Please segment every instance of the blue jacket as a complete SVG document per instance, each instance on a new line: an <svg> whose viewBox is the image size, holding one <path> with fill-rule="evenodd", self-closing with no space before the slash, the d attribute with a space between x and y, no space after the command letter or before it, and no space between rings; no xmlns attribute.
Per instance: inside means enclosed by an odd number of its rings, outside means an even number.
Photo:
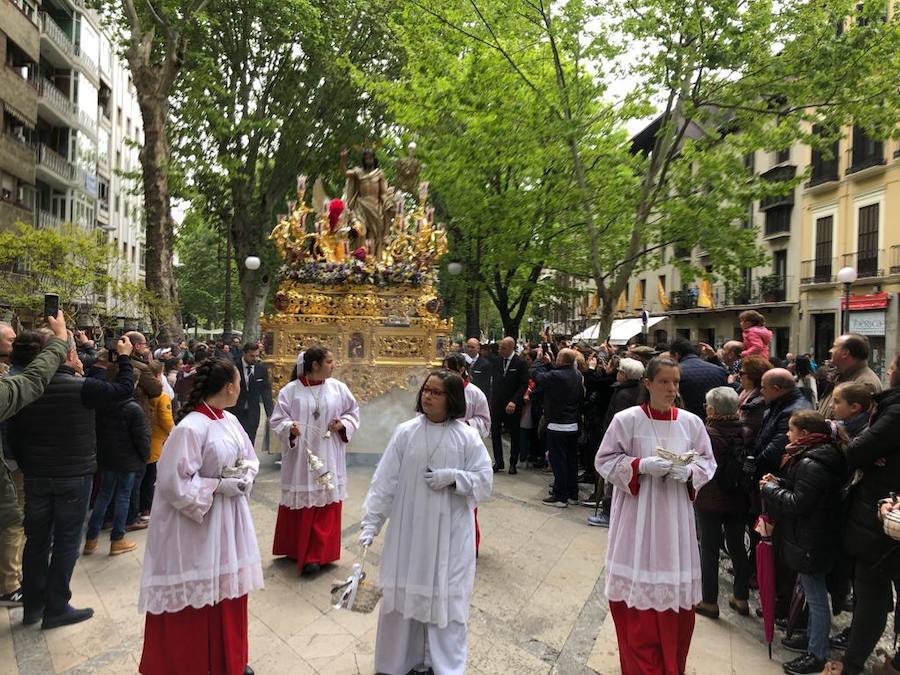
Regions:
<svg viewBox="0 0 900 675"><path fill-rule="evenodd" d="M712 388L727 385L727 371L722 367L704 360L695 355L689 354L680 359L679 364L681 375L679 391L683 402L683 408L705 420L706 411L705 396Z"/></svg>
<svg viewBox="0 0 900 675"><path fill-rule="evenodd" d="M777 399L769 405L764 415L763 421L754 446L754 454L756 458L757 479L766 473L777 473L788 441L787 435L789 419L795 411L813 408L810 403L799 389L795 388Z"/></svg>

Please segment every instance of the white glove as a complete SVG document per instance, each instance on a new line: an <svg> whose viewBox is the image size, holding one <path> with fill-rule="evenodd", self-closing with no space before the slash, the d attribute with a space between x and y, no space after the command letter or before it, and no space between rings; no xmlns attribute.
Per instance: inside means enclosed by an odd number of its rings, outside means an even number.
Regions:
<svg viewBox="0 0 900 675"><path fill-rule="evenodd" d="M230 497L243 496L249 494L249 490L251 482L245 477L239 478L222 478L214 493L222 495L226 497Z"/></svg>
<svg viewBox="0 0 900 675"><path fill-rule="evenodd" d="M362 546L367 547L371 546L373 542L376 533L374 528L368 527L364 527L361 532L359 538L359 542Z"/></svg>
<svg viewBox="0 0 900 675"><path fill-rule="evenodd" d="M692 473L690 465L677 465L673 464L667 475L677 481L682 483L686 483L691 479Z"/></svg>
<svg viewBox="0 0 900 675"><path fill-rule="evenodd" d="M425 481L432 490L439 490L455 484L456 478L457 470L453 469L445 468L425 472Z"/></svg>
<svg viewBox="0 0 900 675"><path fill-rule="evenodd" d="M638 473L658 477L666 476L672 468L673 463L658 456L651 456L640 459Z"/></svg>

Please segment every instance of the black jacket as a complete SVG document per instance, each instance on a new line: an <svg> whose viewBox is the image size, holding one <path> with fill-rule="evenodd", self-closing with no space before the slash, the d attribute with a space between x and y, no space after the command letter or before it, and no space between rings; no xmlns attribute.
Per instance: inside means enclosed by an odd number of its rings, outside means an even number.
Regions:
<svg viewBox="0 0 900 675"><path fill-rule="evenodd" d="M486 357L479 355L468 367L470 381L481 390L490 401L492 398L492 384L495 373L494 363Z"/></svg>
<svg viewBox="0 0 900 675"><path fill-rule="evenodd" d="M513 402L517 408L517 412L521 411L524 393L528 383L529 375L528 369L525 363L519 356L514 354L511 358L505 374L503 368L503 359L501 358L494 375L492 387L492 408L505 408L508 403Z"/></svg>
<svg viewBox="0 0 900 675"><path fill-rule="evenodd" d="M536 385L535 391L544 391L544 415L548 423L563 424L571 424L580 422L581 407L585 394L583 377L575 366L568 366L549 370L541 371L534 369L533 375Z"/></svg>
<svg viewBox="0 0 900 675"><path fill-rule="evenodd" d="M844 539L848 555L873 563L885 560L896 570L900 570L900 544L885 535L882 524L877 515L877 502L893 492L900 492L900 387L893 387L875 395L876 408L868 428L852 441L846 451L848 467L851 471L861 468L863 477L850 491L845 506L845 516ZM884 466L876 466L875 461L884 459Z"/></svg>
<svg viewBox="0 0 900 675"><path fill-rule="evenodd" d="M97 416L97 458L100 469L121 472L136 472L141 470L149 458L150 444L150 428L141 406L133 398L116 404Z"/></svg>
<svg viewBox="0 0 900 675"><path fill-rule="evenodd" d="M767 473L777 473L788 441L787 437L788 423L791 416L795 411L813 408L799 389L795 388L780 397L770 404L765 413L754 447L758 478Z"/></svg>
<svg viewBox="0 0 900 675"><path fill-rule="evenodd" d="M782 470L783 477L776 484L768 483L761 492L768 511L774 517L777 534L781 543L781 555L786 565L796 571L808 574L822 574L830 571L840 549L840 539L836 534L841 511L841 490L846 472L846 465L843 453L829 443L799 452Z"/></svg>
<svg viewBox="0 0 900 675"><path fill-rule="evenodd" d="M128 356L118 356L118 375L115 382L106 382L98 379L78 377L70 366L61 366L46 388L43 395L12 418L9 423L8 439L14 456L26 477L78 477L92 474L97 470L96 449L95 410L132 397L134 389L131 362Z"/></svg>
<svg viewBox="0 0 900 675"><path fill-rule="evenodd" d="M739 407L739 414L743 423L750 429L751 434L754 439L757 437L762 425L766 409L766 402L758 389Z"/></svg>
<svg viewBox="0 0 900 675"><path fill-rule="evenodd" d="M681 376L679 390L683 403L683 408L705 420L706 414L705 397L708 391L718 386L725 386L727 382L727 373L724 368L704 360L695 355L691 354L680 358L679 365Z"/></svg>
<svg viewBox="0 0 900 675"><path fill-rule="evenodd" d="M748 513L749 493L742 489L732 490L724 488L723 473L731 462L738 461L737 469L744 463L736 458L737 451L742 451L746 456L752 446L752 437L750 429L737 417L730 418L713 418L707 421L707 429L717 466L715 477L704 485L697 494L694 505L696 510L701 511L735 515Z"/></svg>
<svg viewBox="0 0 900 675"><path fill-rule="evenodd" d="M604 433L609 426L615 414L634 406L638 405L638 401L640 393L640 380L625 380L627 381L614 383L611 388L613 393L607 408L603 422L602 433Z"/></svg>
<svg viewBox="0 0 900 675"><path fill-rule="evenodd" d="M229 409L239 420L244 425L257 426L259 422L259 406L261 401L267 416L271 416L273 408L271 389L267 366L260 362L253 365L253 376L248 384L245 366L242 358L236 361L236 365L240 373L240 392L238 400L235 406Z"/></svg>

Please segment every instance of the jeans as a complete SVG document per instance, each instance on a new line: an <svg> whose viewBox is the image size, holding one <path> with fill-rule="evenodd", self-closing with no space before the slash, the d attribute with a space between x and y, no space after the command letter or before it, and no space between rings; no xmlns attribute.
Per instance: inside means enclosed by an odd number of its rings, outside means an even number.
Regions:
<svg viewBox="0 0 900 675"><path fill-rule="evenodd" d="M842 661L845 675L859 675L864 672L865 662L874 649L885 628L888 613L893 610L893 599L891 589L892 578L891 571L879 566L857 559L853 586L856 602L854 609L848 646ZM895 586L900 579L894 575L893 579Z"/></svg>
<svg viewBox="0 0 900 675"><path fill-rule="evenodd" d="M578 460L577 449L578 431L572 432L553 431L548 429L546 433L546 443L554 476L553 496L560 501L565 501L569 499L578 499Z"/></svg>
<svg viewBox="0 0 900 675"><path fill-rule="evenodd" d="M125 534L125 528L136 472L123 472L108 470L102 470L101 475L101 486L88 525L86 537L90 539L95 539L99 536L107 509L111 501L114 505L113 512L111 540L116 541L122 539Z"/></svg>
<svg viewBox="0 0 900 675"><path fill-rule="evenodd" d="M141 486L146 470L146 464L140 470L135 473L134 480L132 485L129 505L127 515L126 523L130 525L137 521L140 514L141 492Z"/></svg>
<svg viewBox="0 0 900 675"><path fill-rule="evenodd" d="M717 604L719 589L719 550L721 545L723 532L734 570L734 598L747 601L749 593L748 585L750 570L746 551L744 547L744 528L747 517L743 514L735 515L698 510L696 513L699 532L703 603Z"/></svg>
<svg viewBox="0 0 900 675"><path fill-rule="evenodd" d="M66 612L71 595L69 587L72 573L79 554L81 535L92 487L92 476L65 478L29 478L24 479L25 495L25 514L24 523L26 540L23 557L23 582L24 608L26 613L37 613L43 609L46 617Z"/></svg>
<svg viewBox="0 0 900 675"><path fill-rule="evenodd" d="M809 574L799 573L798 578L803 587L809 612L808 627L808 651L818 659L827 661L831 626L831 616L825 574Z"/></svg>

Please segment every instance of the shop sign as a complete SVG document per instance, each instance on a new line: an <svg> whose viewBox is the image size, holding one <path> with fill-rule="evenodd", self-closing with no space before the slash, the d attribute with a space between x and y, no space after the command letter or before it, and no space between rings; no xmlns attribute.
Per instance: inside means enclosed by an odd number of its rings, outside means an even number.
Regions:
<svg viewBox="0 0 900 675"><path fill-rule="evenodd" d="M888 308L889 298L888 292L880 292L871 294L859 295L852 295L849 299L850 310L861 310L884 309ZM842 296L841 301L842 310L846 307L845 299Z"/></svg>
<svg viewBox="0 0 900 675"><path fill-rule="evenodd" d="M886 323L885 321L886 313L882 311L861 311L857 312L851 312L849 319L849 331L868 336L884 336Z"/></svg>

